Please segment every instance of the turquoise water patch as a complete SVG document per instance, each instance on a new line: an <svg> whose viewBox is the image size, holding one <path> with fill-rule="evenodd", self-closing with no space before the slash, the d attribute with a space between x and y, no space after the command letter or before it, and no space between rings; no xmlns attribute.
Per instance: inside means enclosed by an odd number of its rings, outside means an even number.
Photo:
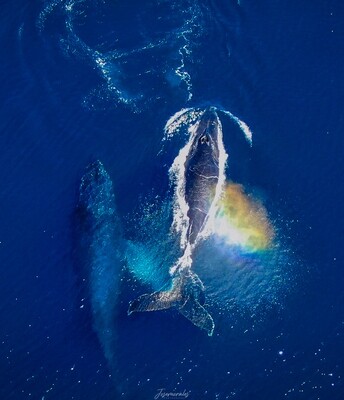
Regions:
<svg viewBox="0 0 344 400"><path fill-rule="evenodd" d="M156 197L153 201L148 201L144 202L139 211L131 221L135 226L135 237L127 241L127 253L126 255L128 267L132 274L142 283L150 286L154 290L160 289L170 282L169 268L177 261L180 254L179 237L171 231L171 217L172 203L168 200L162 200Z"/></svg>
<svg viewBox="0 0 344 400"><path fill-rule="evenodd" d="M127 246L127 258L129 270L132 272L135 277L143 283L149 285L154 290L158 290L168 282L169 277L168 270L168 266L163 264L162 256L156 247L150 247L148 243L146 244L132 241L128 241Z"/></svg>

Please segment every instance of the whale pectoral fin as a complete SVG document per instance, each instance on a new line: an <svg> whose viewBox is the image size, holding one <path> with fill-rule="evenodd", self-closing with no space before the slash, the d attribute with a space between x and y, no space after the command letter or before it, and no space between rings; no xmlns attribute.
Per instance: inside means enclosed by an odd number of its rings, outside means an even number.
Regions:
<svg viewBox="0 0 344 400"><path fill-rule="evenodd" d="M215 325L212 317L207 311L198 301L193 298L189 297L183 305L183 306L178 309L179 312L196 326L207 331L208 336L212 336L214 329Z"/></svg>
<svg viewBox="0 0 344 400"><path fill-rule="evenodd" d="M128 311L128 315L134 312L154 311L167 309L173 307L175 304L175 296L171 295L171 291L162 291L160 292L155 292L151 294L144 294L139 297L131 302L130 303Z"/></svg>

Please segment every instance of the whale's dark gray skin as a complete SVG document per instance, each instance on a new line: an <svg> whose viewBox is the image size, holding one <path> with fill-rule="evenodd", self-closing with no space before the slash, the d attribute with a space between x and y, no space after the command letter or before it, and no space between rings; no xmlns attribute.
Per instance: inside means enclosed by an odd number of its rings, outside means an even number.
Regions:
<svg viewBox="0 0 344 400"><path fill-rule="evenodd" d="M191 270L192 264L192 253L200 238L208 218L210 210L215 200L216 189L219 182L219 143L220 133L218 116L212 108L204 112L197 123L196 130L184 165L185 169L184 175L185 187L185 201L188 207L187 215L188 225L186 237L187 241L183 256L178 260L177 264L170 269L170 274L172 278L172 285L170 289L156 292L151 294L145 294L130 303L128 314L139 311L150 311L167 309L173 307L198 327L205 330L211 337L215 326L212 317L203 306L205 300L203 284L197 275Z"/></svg>
<svg viewBox="0 0 344 400"><path fill-rule="evenodd" d="M115 354L116 328L115 324L116 316L117 299L119 290L120 274L123 262L122 251L123 247L120 223L116 212L115 199L112 182L101 161L96 161L87 166L86 171L81 180L76 214L78 223L78 249L81 254L80 262L89 297L94 328L110 366L114 367L115 361Z"/></svg>
<svg viewBox="0 0 344 400"><path fill-rule="evenodd" d="M187 235L188 243L194 244L206 221L211 206L215 197L215 189L219 179L219 164L218 129L217 116L214 111L208 110L202 116L197 128L195 137L189 154L185 163L185 198L189 208L188 212L189 224Z"/></svg>

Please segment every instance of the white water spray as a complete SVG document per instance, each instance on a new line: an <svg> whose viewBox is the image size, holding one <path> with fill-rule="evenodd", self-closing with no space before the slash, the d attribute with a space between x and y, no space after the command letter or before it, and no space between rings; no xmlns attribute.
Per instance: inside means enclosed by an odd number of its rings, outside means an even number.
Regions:
<svg viewBox="0 0 344 400"><path fill-rule="evenodd" d="M241 120L230 112L225 110L219 110L221 111L225 114L227 115L238 124L239 127L244 134L246 139L252 148L252 133L249 127L245 122Z"/></svg>
<svg viewBox="0 0 344 400"><path fill-rule="evenodd" d="M179 133L182 128L189 125L188 132L191 133L192 127L195 122L199 117L202 113L202 111L198 109L192 108L184 108L179 111L169 118L165 125L164 130L164 136L163 141L171 139L175 134Z"/></svg>

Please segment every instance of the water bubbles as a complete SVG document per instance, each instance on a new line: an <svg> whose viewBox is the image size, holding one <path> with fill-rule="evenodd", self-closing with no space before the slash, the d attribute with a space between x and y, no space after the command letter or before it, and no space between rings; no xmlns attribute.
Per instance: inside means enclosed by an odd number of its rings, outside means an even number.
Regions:
<svg viewBox="0 0 344 400"><path fill-rule="evenodd" d="M81 62L93 66L105 83L85 94L83 104L92 109L104 103L112 106L125 105L135 112L141 111L149 104L167 96L164 88L171 90L188 101L193 97L192 88L192 75L190 67L194 49L198 46L198 38L203 30L202 11L198 4L185 0L179 3L161 2L136 3L135 7L128 7L125 2L104 2L93 4L92 2L68 0L51 0L45 3L35 23L42 35L49 24L60 13L64 21L59 32L59 40L63 47L65 56L72 56ZM153 15L160 15L154 19Z"/></svg>

